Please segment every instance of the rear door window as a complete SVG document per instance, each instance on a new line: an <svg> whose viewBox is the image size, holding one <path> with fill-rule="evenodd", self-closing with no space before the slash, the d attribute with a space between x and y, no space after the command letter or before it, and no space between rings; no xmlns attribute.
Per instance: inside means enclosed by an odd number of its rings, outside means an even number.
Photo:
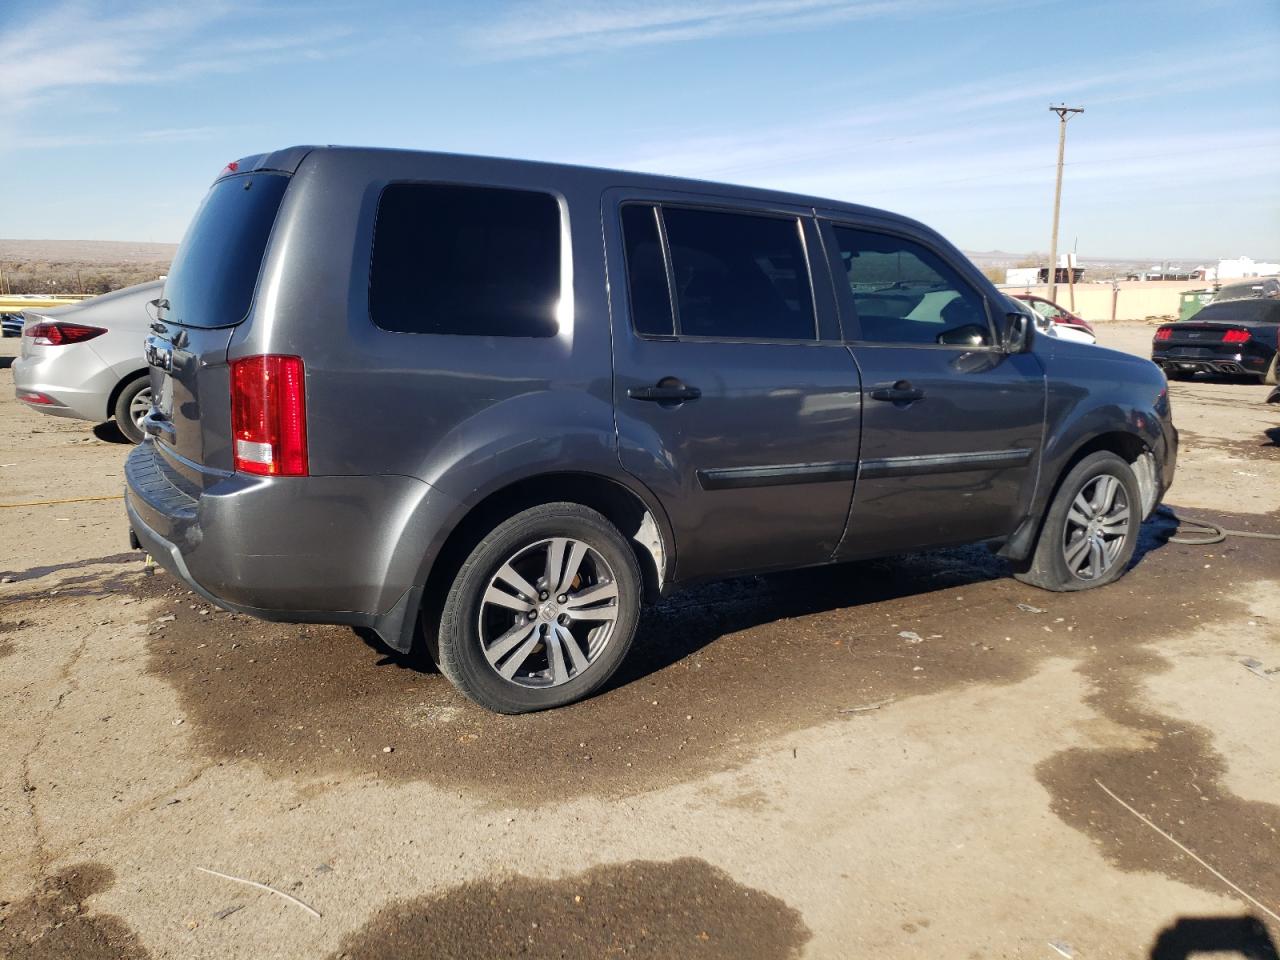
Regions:
<svg viewBox="0 0 1280 960"><path fill-rule="evenodd" d="M792 218L663 206L662 210L675 288L679 332L680 336L731 339L815 340L816 328L809 274L799 220Z"/></svg>
<svg viewBox="0 0 1280 960"><path fill-rule="evenodd" d="M939 254L914 241L894 235L838 226L833 229L857 314L861 341L898 344L989 345L994 342L983 299Z"/></svg>
<svg viewBox="0 0 1280 960"><path fill-rule="evenodd" d="M168 302L164 320L190 327L219 327L235 325L244 319L250 308L266 247L289 177L283 174L258 173L224 178L212 186L186 233L166 279L163 296Z"/></svg>
<svg viewBox="0 0 1280 960"><path fill-rule="evenodd" d="M487 187L396 182L383 189L377 212L370 277L370 310L373 323L384 330L407 333L515 337L551 337L557 333L561 278L561 219L558 201L548 193Z"/></svg>
<svg viewBox="0 0 1280 960"><path fill-rule="evenodd" d="M629 301L633 328L639 333L648 336L673 336L674 323L666 265L661 241L657 208L651 205L627 204L622 207L621 216L628 276Z"/></svg>

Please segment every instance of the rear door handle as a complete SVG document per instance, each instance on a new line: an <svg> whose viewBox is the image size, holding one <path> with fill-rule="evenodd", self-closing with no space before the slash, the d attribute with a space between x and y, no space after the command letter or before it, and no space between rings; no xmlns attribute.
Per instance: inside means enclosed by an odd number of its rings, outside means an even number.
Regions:
<svg viewBox="0 0 1280 960"><path fill-rule="evenodd" d="M701 390L696 387L688 386L673 378L665 378L656 385L632 387L628 389L627 394L631 399L669 404L677 404L701 398Z"/></svg>
<svg viewBox="0 0 1280 960"><path fill-rule="evenodd" d="M875 400L898 403L908 403L923 399L925 391L913 387L909 381L901 380L891 384L879 385L873 388L870 393L871 398Z"/></svg>

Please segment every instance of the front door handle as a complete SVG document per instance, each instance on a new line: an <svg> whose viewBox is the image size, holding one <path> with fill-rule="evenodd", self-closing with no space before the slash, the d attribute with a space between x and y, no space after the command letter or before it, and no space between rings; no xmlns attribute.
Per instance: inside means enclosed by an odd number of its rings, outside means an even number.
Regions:
<svg viewBox="0 0 1280 960"><path fill-rule="evenodd" d="M663 404L678 404L700 398L702 393L699 388L685 385L676 378L668 377L660 381L657 385L632 387L628 389L627 394L629 398L637 400L655 402Z"/></svg>
<svg viewBox="0 0 1280 960"><path fill-rule="evenodd" d="M922 399L925 395L923 390L913 387L909 381L901 380L891 384L879 385L873 388L870 393L871 398L875 400L898 403L910 403Z"/></svg>

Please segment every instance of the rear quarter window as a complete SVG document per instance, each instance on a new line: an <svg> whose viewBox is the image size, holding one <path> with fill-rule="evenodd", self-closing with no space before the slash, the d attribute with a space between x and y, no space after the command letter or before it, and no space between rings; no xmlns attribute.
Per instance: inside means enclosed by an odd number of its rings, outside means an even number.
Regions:
<svg viewBox="0 0 1280 960"><path fill-rule="evenodd" d="M165 319L188 327L218 327L235 325L244 319L249 311L269 236L290 177L283 174L258 173L225 178L216 182L204 199L183 239L166 280L163 295L168 302Z"/></svg>
<svg viewBox="0 0 1280 960"><path fill-rule="evenodd" d="M377 210L370 273L370 313L373 324L384 330L404 333L515 337L552 337L558 332L557 315L560 297L561 221L558 200L548 193L500 188L398 182L383 189Z"/></svg>

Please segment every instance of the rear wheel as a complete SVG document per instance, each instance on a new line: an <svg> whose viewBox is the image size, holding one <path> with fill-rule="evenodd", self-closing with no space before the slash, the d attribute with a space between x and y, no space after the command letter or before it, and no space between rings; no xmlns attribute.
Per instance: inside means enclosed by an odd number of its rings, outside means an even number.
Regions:
<svg viewBox="0 0 1280 960"><path fill-rule="evenodd" d="M113 410L113 414L119 429L134 444L141 443L144 437L143 421L151 407L151 392L149 375L144 374L129 382L118 394Z"/></svg>
<svg viewBox="0 0 1280 960"><path fill-rule="evenodd" d="M553 503L531 508L503 522L477 545L458 572L441 612L438 647L440 669L464 695L488 709L512 715L564 705L588 696L606 682L626 656L637 626L642 583L636 557L618 530L598 512L575 503Z"/></svg>
<svg viewBox="0 0 1280 960"><path fill-rule="evenodd" d="M1124 459L1108 451L1100 451L1084 458L1065 477L1046 515L1035 551L1028 569L1015 575L1018 579L1045 589L1060 592L1088 589L1111 583L1122 575L1134 553L1142 517L1141 492L1132 468Z"/></svg>

